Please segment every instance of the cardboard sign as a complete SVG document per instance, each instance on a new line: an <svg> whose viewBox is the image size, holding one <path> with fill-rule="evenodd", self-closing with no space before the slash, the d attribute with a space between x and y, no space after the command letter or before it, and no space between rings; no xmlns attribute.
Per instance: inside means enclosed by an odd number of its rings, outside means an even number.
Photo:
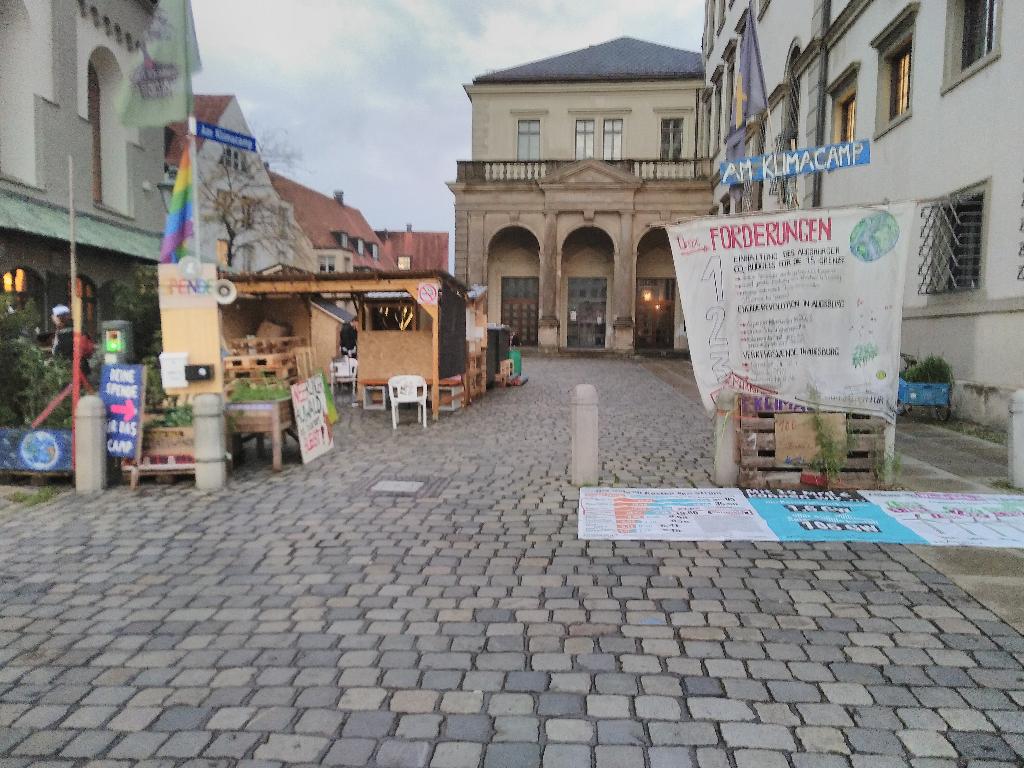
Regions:
<svg viewBox="0 0 1024 768"><path fill-rule="evenodd" d="M142 417L144 406L145 370L143 365L110 364L102 367L99 393L104 405L106 420L105 428L107 452L111 457L139 459L141 455Z"/></svg>
<svg viewBox="0 0 1024 768"><path fill-rule="evenodd" d="M818 455L820 451L814 415L805 413L777 413L774 419L776 457L783 465L799 467L809 465ZM823 431L838 445L844 446L846 442L846 414L824 413L817 416L821 419Z"/></svg>
<svg viewBox="0 0 1024 768"><path fill-rule="evenodd" d="M307 380L291 386L291 394L297 434L303 463L307 463L333 449L333 438L323 377L318 374Z"/></svg>
<svg viewBox="0 0 1024 768"><path fill-rule="evenodd" d="M71 431L67 429L16 429L0 428L0 470L14 472L71 473L72 467Z"/></svg>

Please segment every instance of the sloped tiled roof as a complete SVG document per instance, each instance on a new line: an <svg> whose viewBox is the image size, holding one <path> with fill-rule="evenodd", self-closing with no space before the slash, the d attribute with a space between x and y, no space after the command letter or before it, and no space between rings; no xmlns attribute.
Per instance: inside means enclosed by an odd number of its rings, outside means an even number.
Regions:
<svg viewBox="0 0 1024 768"><path fill-rule="evenodd" d="M334 236L334 232L348 233L354 268L362 267L388 271L397 268L397 261L386 256L381 242L358 209L338 203L335 199L278 174L270 171L271 182L281 198L292 204L296 221L316 249L336 249L340 247ZM379 246L379 260L373 260L367 247L362 256L356 253L354 241L357 237L368 244L375 243Z"/></svg>
<svg viewBox="0 0 1024 768"><path fill-rule="evenodd" d="M433 270L448 271L449 259L449 234L445 232L399 231L377 230L376 232L383 244L382 252L397 265L400 256L410 256L410 270L418 271Z"/></svg>
<svg viewBox="0 0 1024 768"><path fill-rule="evenodd" d="M217 124L230 103L235 97L229 93L218 95L194 95L194 115L198 121ZM168 124L167 129L173 133L173 137L166 147L165 161L168 165L176 167L179 163L187 140L187 126L184 121ZM202 144L202 139L197 139L198 144Z"/></svg>
<svg viewBox="0 0 1024 768"><path fill-rule="evenodd" d="M703 78L704 69L701 54L627 37L622 37L607 42L506 69L480 75L473 80L474 84L589 81L631 81L694 78Z"/></svg>

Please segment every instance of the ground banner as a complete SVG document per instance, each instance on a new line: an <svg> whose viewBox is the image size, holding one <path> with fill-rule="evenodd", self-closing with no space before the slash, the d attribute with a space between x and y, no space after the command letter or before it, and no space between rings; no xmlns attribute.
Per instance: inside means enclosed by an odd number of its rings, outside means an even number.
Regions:
<svg viewBox="0 0 1024 768"><path fill-rule="evenodd" d="M578 536L581 540L683 541L765 541L852 542L1024 548L1024 495L1000 495L906 492L700 488L666 489L593 487L580 489Z"/></svg>
<svg viewBox="0 0 1024 768"><path fill-rule="evenodd" d="M1024 496L944 493L921 493L864 491L862 496L877 505L890 516L934 545L990 547L1024 547Z"/></svg>
<svg viewBox="0 0 1024 768"><path fill-rule="evenodd" d="M579 522L579 538L601 540L663 540L668 541L691 540L775 540L779 539L753 509L739 490L713 488L655 489L591 488L580 489Z"/></svg>
<svg viewBox="0 0 1024 768"><path fill-rule="evenodd" d="M774 213L704 218L668 227L695 376L706 408L711 411L722 389L772 396L823 409L878 415L893 423L896 411L903 290L907 259L913 236L914 203L881 206L802 210Z"/></svg>

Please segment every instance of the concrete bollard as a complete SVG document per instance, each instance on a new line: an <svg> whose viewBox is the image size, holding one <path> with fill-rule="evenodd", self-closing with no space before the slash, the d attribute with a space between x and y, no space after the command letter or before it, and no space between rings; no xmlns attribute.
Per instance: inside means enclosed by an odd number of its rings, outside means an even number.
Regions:
<svg viewBox="0 0 1024 768"><path fill-rule="evenodd" d="M721 487L730 487L735 486L738 478L738 467L735 448L736 442L735 430L736 426L733 422L736 399L736 393L731 390L723 390L719 395L716 404L716 413L714 419L714 438L715 444L714 467L714 482Z"/></svg>
<svg viewBox="0 0 1024 768"><path fill-rule="evenodd" d="M599 436L598 413L598 396L595 386L587 384L582 384L575 387L571 397L570 415L571 419L571 452L570 467L572 484L578 486L588 486L597 485L599 478Z"/></svg>
<svg viewBox="0 0 1024 768"><path fill-rule="evenodd" d="M105 409L101 399L95 395L84 395L78 402L75 424L75 492L82 494L100 492L106 487L107 471L106 437L105 433L106 421Z"/></svg>
<svg viewBox="0 0 1024 768"><path fill-rule="evenodd" d="M1010 399L1008 433L1009 483L1016 488L1024 488L1024 389L1013 392Z"/></svg>
<svg viewBox="0 0 1024 768"><path fill-rule="evenodd" d="M194 447L196 487L201 490L217 490L223 488L226 482L226 444L224 410L222 397L218 394L207 393L198 395L193 400Z"/></svg>

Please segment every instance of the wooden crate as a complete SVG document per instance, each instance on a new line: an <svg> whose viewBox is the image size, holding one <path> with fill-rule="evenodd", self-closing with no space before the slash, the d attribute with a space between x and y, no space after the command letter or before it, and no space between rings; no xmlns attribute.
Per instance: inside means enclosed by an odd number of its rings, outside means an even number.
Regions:
<svg viewBox="0 0 1024 768"><path fill-rule="evenodd" d="M194 428L190 426L186 427L156 427L144 426L143 431L143 437L142 452L143 458L192 456L194 451Z"/></svg>
<svg viewBox="0 0 1024 768"><path fill-rule="evenodd" d="M294 383L299 380L299 371L294 352L287 352L247 355L233 355L224 357L224 374L226 383L240 379L269 378L275 378Z"/></svg>
<svg viewBox="0 0 1024 768"><path fill-rule="evenodd" d="M464 378L467 402L471 403L486 394L486 384L485 355L483 351L472 352L472 343L467 356L467 370Z"/></svg>
<svg viewBox="0 0 1024 768"><path fill-rule="evenodd" d="M495 378L495 384L499 386L508 386L509 381L512 379L514 371L514 362L510 359L506 359L499 362L499 368Z"/></svg>
<svg viewBox="0 0 1024 768"><path fill-rule="evenodd" d="M233 355L249 355L282 353L289 352L297 347L308 347L308 340L304 337L291 337L269 338L256 336L229 340L228 345Z"/></svg>
<svg viewBox="0 0 1024 768"><path fill-rule="evenodd" d="M225 408L227 419L229 433L269 433L276 427L279 431L292 425L292 406L290 398L283 398L275 401L259 401L232 403L228 403Z"/></svg>
<svg viewBox="0 0 1024 768"><path fill-rule="evenodd" d="M804 422L803 429L813 429L812 423L813 415L802 407L769 398L741 394L738 400L738 409L734 417L739 458L739 486L758 488L802 488L801 475L813 458L795 459L790 455L781 455L777 445L777 429L782 417L789 422ZM878 486L877 472L884 454L884 437L885 423L882 419L854 414L821 414L825 419L840 417L839 429L844 426L849 437L846 460L835 485L848 488L870 488ZM808 454L817 453L809 449Z"/></svg>

